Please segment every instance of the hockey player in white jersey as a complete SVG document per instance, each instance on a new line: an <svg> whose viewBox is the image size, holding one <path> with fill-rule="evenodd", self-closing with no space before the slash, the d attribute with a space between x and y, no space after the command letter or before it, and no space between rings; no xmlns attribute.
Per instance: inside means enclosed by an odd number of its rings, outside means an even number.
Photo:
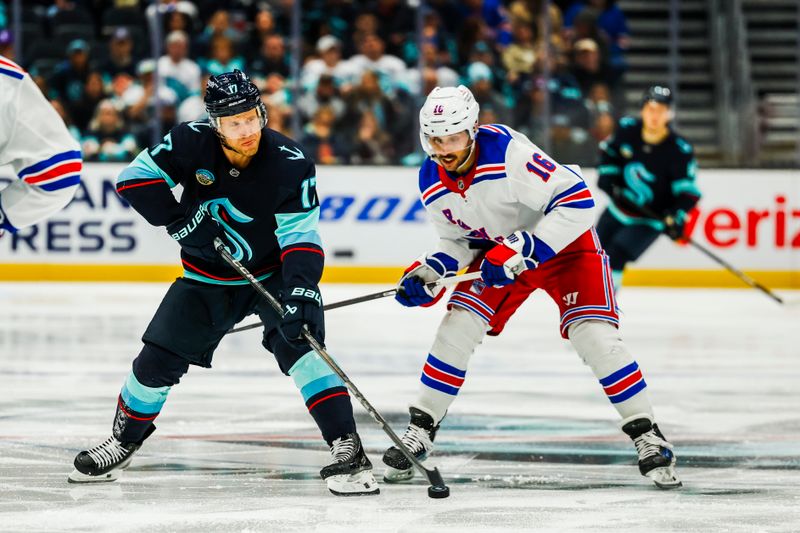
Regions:
<svg viewBox="0 0 800 533"><path fill-rule="evenodd" d="M18 179L0 191L0 235L4 230L13 233L22 228L35 224L62 209L69 203L78 187L82 165L81 153L78 144L71 136L61 118L42 94L29 75L20 66L0 55L0 166L10 164Z"/></svg>
<svg viewBox="0 0 800 533"><path fill-rule="evenodd" d="M420 168L419 181L422 201L439 235L439 245L413 263L399 281L396 299L405 306L432 306L443 296L445 289L428 289L425 283L456 274L460 270L481 271L481 280L457 284L448 302L447 310L423 367L419 392L410 407L410 423L401 440L422 460L431 452L438 427L464 382L470 357L485 335L499 335L510 317L535 289L544 289L559 306L561 336L568 338L585 363L590 366L621 419L620 427L633 441L639 455L639 471L662 489L682 486L674 472L675 454L655 423L642 372L618 334L618 317L609 263L592 226L595 204L579 170L558 164L523 135L501 124L478 126L479 106L467 87L434 88L420 111L420 140L429 157ZM394 446L384 454L386 482L408 481L413 475L412 465Z"/></svg>

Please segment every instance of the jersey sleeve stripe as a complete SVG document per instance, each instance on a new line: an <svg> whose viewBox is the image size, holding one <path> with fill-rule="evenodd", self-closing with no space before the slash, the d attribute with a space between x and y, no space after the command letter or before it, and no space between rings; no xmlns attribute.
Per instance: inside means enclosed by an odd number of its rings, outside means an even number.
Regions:
<svg viewBox="0 0 800 533"><path fill-rule="evenodd" d="M75 174L79 174L82 168L82 164L80 160L70 160L49 168L48 170L29 175L23 178L24 181L32 185L61 178L67 175Z"/></svg>
<svg viewBox="0 0 800 533"><path fill-rule="evenodd" d="M24 73L17 71L5 68L1 66L0 67L0 74L8 76L16 79L20 79L20 80L24 78Z"/></svg>
<svg viewBox="0 0 800 533"><path fill-rule="evenodd" d="M73 174L73 175L62 177L56 181L50 182L39 186L40 189L50 192L70 187L77 186L80 182L80 174Z"/></svg>
<svg viewBox="0 0 800 533"><path fill-rule="evenodd" d="M47 171L59 163L75 160L79 163L81 162L81 152L76 150L72 150L56 154L47 159L29 166L21 170L18 174L19 178L32 178L36 177L42 173Z"/></svg>
<svg viewBox="0 0 800 533"><path fill-rule="evenodd" d="M128 184L121 186L117 186L117 192L119 193L125 190L138 187L150 185L158 183L165 183L160 179L156 179L158 180L153 180Z"/></svg>
<svg viewBox="0 0 800 533"><path fill-rule="evenodd" d="M553 210L561 200L581 191L585 190L589 191L584 181L580 181L582 182L577 183L568 189L556 195L550 202L546 208L544 212L546 214Z"/></svg>
<svg viewBox="0 0 800 533"><path fill-rule="evenodd" d="M306 247L293 247L295 248L290 248L282 252L280 258L282 262L287 254L300 251L314 253L324 257L324 253L321 249Z"/></svg>

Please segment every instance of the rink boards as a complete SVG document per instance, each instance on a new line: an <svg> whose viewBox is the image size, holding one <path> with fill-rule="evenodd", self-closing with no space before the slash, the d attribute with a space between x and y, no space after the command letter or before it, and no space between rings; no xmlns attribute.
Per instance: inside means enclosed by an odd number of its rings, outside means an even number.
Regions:
<svg viewBox="0 0 800 533"><path fill-rule="evenodd" d="M168 281L180 274L178 248L162 228L151 227L115 194L115 180L123 164L86 164L77 196L66 209L37 226L0 238L0 280L15 281L55 280L60 281ZM437 242L419 199L416 169L400 167L357 167L321 166L317 168L317 185L321 203L320 229L327 254L324 281L389 283L395 281L406 265ZM697 212L689 222L692 238L768 286L800 288L800 173L795 171L748 169L700 169L697 182L704 195ZM626 275L626 284L637 285L738 287L742 283L692 247L675 245L665 237L659 240ZM598 202L598 217L606 196L596 188L596 170L584 169L584 176ZM8 167L0 169L0 188L15 177Z"/></svg>

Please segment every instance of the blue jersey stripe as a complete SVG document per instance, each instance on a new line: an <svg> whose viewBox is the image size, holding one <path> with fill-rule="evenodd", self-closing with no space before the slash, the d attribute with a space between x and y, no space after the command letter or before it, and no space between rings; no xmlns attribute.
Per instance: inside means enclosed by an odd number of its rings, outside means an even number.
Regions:
<svg viewBox="0 0 800 533"><path fill-rule="evenodd" d="M57 163L72 159L81 160L81 151L67 151L55 155L47 159L25 168L18 173L19 178L23 178L27 175L35 173L45 169Z"/></svg>
<svg viewBox="0 0 800 533"><path fill-rule="evenodd" d="M77 185L80 183L80 175L73 175L54 182L52 182L42 185L38 185L32 184L32 186L35 186L43 190L51 192L54 191Z"/></svg>
<svg viewBox="0 0 800 533"><path fill-rule="evenodd" d="M585 183L581 181L568 189L558 194L553 198L545 209L545 213L548 213L559 200L565 197L580 191L587 188Z"/></svg>
<svg viewBox="0 0 800 533"><path fill-rule="evenodd" d="M24 78L24 74L23 74L19 72L1 67L0 68L0 74L8 76L16 79L20 79L20 80Z"/></svg>

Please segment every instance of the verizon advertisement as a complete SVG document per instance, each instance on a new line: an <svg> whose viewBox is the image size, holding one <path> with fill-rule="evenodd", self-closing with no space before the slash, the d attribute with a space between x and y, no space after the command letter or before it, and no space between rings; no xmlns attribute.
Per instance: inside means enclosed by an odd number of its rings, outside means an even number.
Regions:
<svg viewBox="0 0 800 533"><path fill-rule="evenodd" d="M353 167L319 166L317 184L321 204L321 233L327 253L327 264L333 266L381 266L402 267L435 244L436 237L418 197L416 169L397 167ZM0 279L9 266L26 264L121 265L178 265L178 247L161 228L151 227L115 193L115 179L123 165L90 164L85 167L80 188L70 205L46 222L0 238ZM704 198L686 226L693 238L742 270L793 272L800 270L800 172L768 170L700 170L698 180ZM673 270L719 269L717 265L691 247L676 245L664 236L635 264L638 269ZM583 175L595 194L599 216L606 196L594 187L596 172L586 168ZM16 177L6 168L0 170L0 189Z"/></svg>

